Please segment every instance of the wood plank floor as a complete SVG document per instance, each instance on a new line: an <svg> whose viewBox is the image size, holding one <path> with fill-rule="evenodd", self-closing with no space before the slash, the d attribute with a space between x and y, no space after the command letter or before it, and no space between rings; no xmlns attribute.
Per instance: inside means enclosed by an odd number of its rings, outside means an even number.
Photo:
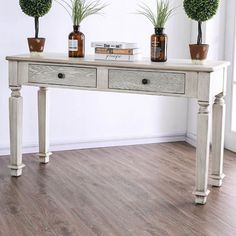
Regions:
<svg viewBox="0 0 236 236"><path fill-rule="evenodd" d="M156 144L69 151L56 152L48 165L40 165L36 157L31 154L24 155L24 162L27 166L24 170L23 176L19 178L10 178L7 166L9 157L5 156L0 157L0 236L53 236L57 235L64 236L94 236L98 235L105 236L163 236L167 235L180 236L204 235L209 236L236 236L236 154L225 150L225 171L226 177L222 188L210 188L211 192L206 206L197 206L193 203L194 199L192 192L194 183L195 161L195 149L184 142Z"/></svg>

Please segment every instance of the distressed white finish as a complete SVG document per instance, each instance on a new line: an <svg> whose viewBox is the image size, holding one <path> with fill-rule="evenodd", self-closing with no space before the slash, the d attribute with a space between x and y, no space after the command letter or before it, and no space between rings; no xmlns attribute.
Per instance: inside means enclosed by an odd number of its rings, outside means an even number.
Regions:
<svg viewBox="0 0 236 236"><path fill-rule="evenodd" d="M223 92L218 95L216 95L214 104L213 105L213 120L212 125L213 123L212 132L212 156L213 160L212 163L211 180L211 184L214 186L220 187L222 185L222 181L225 175L223 173L223 156L224 140L225 120L225 105Z"/></svg>
<svg viewBox="0 0 236 236"><path fill-rule="evenodd" d="M108 79L108 72L107 68L103 67L99 67L97 70L97 89L101 90L105 90L107 87L108 82L109 84Z"/></svg>
<svg viewBox="0 0 236 236"><path fill-rule="evenodd" d="M205 204L207 199L207 195L209 194L209 190L207 188L208 173L209 151L209 102L202 101L198 101L199 106L199 110L197 120L197 140L196 161L196 178L195 189L194 193L196 196L195 202L198 204Z"/></svg>
<svg viewBox="0 0 236 236"><path fill-rule="evenodd" d="M17 63L16 61L12 61L10 62L9 63L9 85L16 86L18 85L18 80L17 82L18 74L17 67Z"/></svg>
<svg viewBox="0 0 236 236"><path fill-rule="evenodd" d="M22 168L26 165L22 164L22 126L23 98L22 98L20 93L21 87L9 87L12 91L11 96L9 99L9 103L10 123L10 148L11 154L10 159L10 163L9 167L11 171L11 175L16 177L21 175L22 173ZM11 77L14 78L15 76Z"/></svg>
<svg viewBox="0 0 236 236"><path fill-rule="evenodd" d="M159 63L151 62L149 59L145 58L139 61L130 62L118 61L105 61L95 60L93 56L88 56L85 58L69 58L66 54L54 53L45 53L39 56L34 56L29 54L12 56L6 57L7 60L14 61L29 62L33 62L50 63L59 65L63 65L97 66L101 66L105 67L109 66L129 68L136 68L134 69L142 68L163 70L170 71L168 70L175 71L181 71L204 72L210 72L217 71L228 65L228 63L224 61L206 61L203 65L193 64L192 60L184 59L170 59L164 63Z"/></svg>
<svg viewBox="0 0 236 236"><path fill-rule="evenodd" d="M29 82L35 83L42 83L58 85L76 86L81 87L91 87L95 88L96 86L96 68L79 68L71 66L70 67L66 66L43 65L31 64L29 66ZM60 73L63 77L64 78L59 78Z"/></svg>
<svg viewBox="0 0 236 236"><path fill-rule="evenodd" d="M41 86L38 92L38 123L39 131L38 129L39 137L39 152L38 157L39 155L40 162L45 164L49 162L49 158L51 154L51 152L49 152L49 97L47 89L48 88L42 87Z"/></svg>
<svg viewBox="0 0 236 236"><path fill-rule="evenodd" d="M136 91L159 92L166 93L170 93L185 94L185 73L176 73L148 71L144 71L122 70L116 70L112 69L114 70L109 70L109 88L114 89L132 90ZM143 79L147 80L147 84L143 84L142 81Z"/></svg>
<svg viewBox="0 0 236 236"><path fill-rule="evenodd" d="M21 85L28 85L41 87L39 91L39 125L40 155L44 158L43 162L47 162L50 153L48 147L48 133L47 87L83 89L93 91L100 91L157 95L188 97L196 98L199 104L198 123L198 132L196 156L196 185L194 193L196 197L195 202L199 204L205 204L209 190L207 189L208 177L209 147L209 119L210 115L208 109L211 104L211 96L217 96L216 103L214 106L214 129L218 129L218 125L224 123L221 98L221 94L225 94L225 84L226 80L225 73L228 63L217 61L207 62L203 65L192 64L190 60L173 60L166 63L153 63L147 60L135 62L101 61L97 61L90 57L82 59L68 58L67 56L59 54L45 54L43 57L36 57L27 55L7 57L10 63L9 86L18 86L17 92ZM18 104L14 110L14 114L10 111L10 118L12 122L11 127L17 126L18 135L15 135L15 130L11 129L11 159L16 160L21 164L21 136L22 124L20 118L22 112L20 108L21 100L18 92L13 94L12 102ZM223 152L222 138L214 141L214 173L213 179L216 179L216 175L222 172ZM149 79L151 84L140 85L141 79ZM65 74L63 82L58 82L58 73ZM223 138L222 125L218 131ZM17 102L13 99L17 97ZM15 122L17 116L17 122Z"/></svg>

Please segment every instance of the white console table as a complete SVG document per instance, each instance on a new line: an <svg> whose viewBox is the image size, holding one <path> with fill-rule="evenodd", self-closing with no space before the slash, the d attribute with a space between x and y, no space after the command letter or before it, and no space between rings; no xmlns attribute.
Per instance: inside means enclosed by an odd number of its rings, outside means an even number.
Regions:
<svg viewBox="0 0 236 236"><path fill-rule="evenodd" d="M165 63L152 63L149 61L127 62L115 61L96 61L91 56L83 59L69 58L65 55L57 54L45 54L41 56L22 55L6 57L9 62L9 86L12 92L9 99L10 121L10 147L11 153L9 166L12 176L21 176L24 165L22 162L22 113L23 99L20 92L22 86L39 86L38 97L39 139L39 157L41 163L47 163L51 154L49 150L48 129L49 131L48 116L48 102L47 87L53 87L83 90L116 92L123 93L148 94L162 96L173 96L195 98L198 100L199 110L197 117L197 138L196 161L196 178L194 194L196 204L205 204L209 190L207 189L208 181L209 145L209 106L213 105L212 112L213 118L212 151L213 159L212 163L211 182L212 186L221 186L223 177L224 118L225 110L224 100L226 85L226 75L228 62L216 61L207 62L203 65L195 65L189 60L170 60Z"/></svg>

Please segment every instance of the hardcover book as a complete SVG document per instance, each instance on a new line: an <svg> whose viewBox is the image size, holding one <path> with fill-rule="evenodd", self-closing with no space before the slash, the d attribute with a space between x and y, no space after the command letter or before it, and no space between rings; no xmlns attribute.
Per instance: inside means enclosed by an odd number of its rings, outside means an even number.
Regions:
<svg viewBox="0 0 236 236"><path fill-rule="evenodd" d="M112 54L95 54L95 60L111 60L115 61L113 60L122 61L135 61L139 59L140 58L140 54L132 55L128 55Z"/></svg>
<svg viewBox="0 0 236 236"><path fill-rule="evenodd" d="M109 48L126 49L133 49L138 48L138 47L136 43L120 42L106 41L108 42L93 42L91 43L91 47L98 48Z"/></svg>
<svg viewBox="0 0 236 236"><path fill-rule="evenodd" d="M135 48L137 49L124 49L108 48L104 48L96 47L95 49L95 53L102 54L114 54L129 55L134 55L138 53L139 53L139 49Z"/></svg>

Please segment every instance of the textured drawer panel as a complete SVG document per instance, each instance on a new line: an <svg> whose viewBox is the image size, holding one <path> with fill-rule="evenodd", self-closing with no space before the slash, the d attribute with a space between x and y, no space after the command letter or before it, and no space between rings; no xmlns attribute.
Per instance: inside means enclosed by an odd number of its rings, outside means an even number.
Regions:
<svg viewBox="0 0 236 236"><path fill-rule="evenodd" d="M84 68L74 67L47 65L42 65L32 64L30 65L29 66L29 82L37 83L41 83L57 85L77 86L80 87L89 87L96 88L97 82L97 72L95 68Z"/></svg>
<svg viewBox="0 0 236 236"><path fill-rule="evenodd" d="M139 71L122 70L109 70L109 89L116 89L136 91L157 92L163 93L167 93L184 94L185 92L185 73L165 72Z"/></svg>

